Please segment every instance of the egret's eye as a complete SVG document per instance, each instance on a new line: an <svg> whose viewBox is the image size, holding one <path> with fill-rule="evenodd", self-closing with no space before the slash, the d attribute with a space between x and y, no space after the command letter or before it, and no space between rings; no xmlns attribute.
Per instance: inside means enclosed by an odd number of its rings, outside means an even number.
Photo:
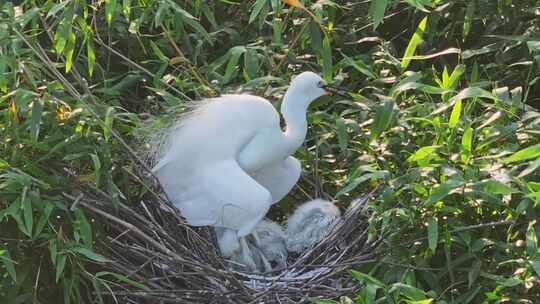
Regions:
<svg viewBox="0 0 540 304"><path fill-rule="evenodd" d="M319 88L324 88L326 84L325 83L324 81L319 81L317 85Z"/></svg>

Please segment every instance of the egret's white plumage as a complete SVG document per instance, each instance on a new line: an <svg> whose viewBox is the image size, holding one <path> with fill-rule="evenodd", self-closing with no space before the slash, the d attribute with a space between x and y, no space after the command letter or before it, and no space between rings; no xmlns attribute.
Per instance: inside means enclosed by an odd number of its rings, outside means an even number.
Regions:
<svg viewBox="0 0 540 304"><path fill-rule="evenodd" d="M270 206L283 198L292 188L299 178L301 169L299 161L291 156L304 140L307 130L306 111L312 101L325 94L324 82L316 73L304 72L296 77L292 82L284 97L281 110L286 126L285 132L280 129L280 116L271 103L260 97L249 95L227 95L205 101L188 116L182 119L171 127L168 135L163 138L162 150L158 152L158 158L153 170L171 201L179 208L189 224L196 226L207 226L221 227L232 231L223 231L221 243L227 242L234 243L222 247L228 254L246 242L235 241L233 233L238 237L244 237L251 233L267 212Z"/></svg>
<svg viewBox="0 0 540 304"><path fill-rule="evenodd" d="M341 218L341 213L338 207L331 202L320 199L316 199L305 203L298 207L288 219L287 232L287 248L290 252L301 253L311 248L326 237L331 231L335 225Z"/></svg>

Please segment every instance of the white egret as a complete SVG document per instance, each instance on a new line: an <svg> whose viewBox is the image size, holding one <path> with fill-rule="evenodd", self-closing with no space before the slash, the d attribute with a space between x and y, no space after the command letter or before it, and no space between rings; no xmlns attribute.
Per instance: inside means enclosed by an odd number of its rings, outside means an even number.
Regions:
<svg viewBox="0 0 540 304"><path fill-rule="evenodd" d="M341 213L338 207L331 202L320 199L316 199L305 203L298 207L288 219L287 230L287 250L296 253L301 253L311 248L326 237L331 231L335 225L341 218Z"/></svg>
<svg viewBox="0 0 540 304"><path fill-rule="evenodd" d="M280 111L286 123L284 132L280 127L280 116L269 101L260 97L249 95L226 95L205 101L189 115L178 122L170 129L158 154L157 164L153 167L153 171L173 204L178 207L189 224L196 226L212 226L224 229L219 231L220 247L224 256L230 256L241 247L247 260L249 249L244 238L252 233L257 224L263 219L271 205L282 199L298 181L301 170L300 162L291 156L304 141L307 130L306 112L311 102L326 93L327 85L319 76L311 72L304 72L294 78L285 94Z"/></svg>

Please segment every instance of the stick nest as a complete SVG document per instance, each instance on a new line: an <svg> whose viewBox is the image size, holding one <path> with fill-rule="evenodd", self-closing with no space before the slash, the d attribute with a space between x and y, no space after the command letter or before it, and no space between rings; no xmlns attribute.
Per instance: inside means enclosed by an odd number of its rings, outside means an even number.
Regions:
<svg viewBox="0 0 540 304"><path fill-rule="evenodd" d="M88 188L73 203L92 213L99 222L106 227L108 237L100 243L99 252L112 261L106 265L109 269L141 284L129 283L116 285L108 291L118 302L125 303L279 303L306 302L313 298L326 299L355 294L361 286L358 282L353 281L348 273L351 268L372 260L381 238L368 239L366 202L370 199L375 191L354 202L328 236L316 246L298 257L289 259L287 268L267 273L244 273L231 270L227 263L220 255L212 229L189 226L175 207L161 196L156 195L153 201L142 201L135 207L128 206L127 202L113 203L104 200L104 194Z"/></svg>

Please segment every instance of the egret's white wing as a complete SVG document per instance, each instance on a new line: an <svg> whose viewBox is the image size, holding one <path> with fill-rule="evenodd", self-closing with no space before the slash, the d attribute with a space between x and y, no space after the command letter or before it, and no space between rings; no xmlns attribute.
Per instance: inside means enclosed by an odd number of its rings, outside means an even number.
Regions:
<svg viewBox="0 0 540 304"><path fill-rule="evenodd" d="M252 232L255 226L266 214L271 204L271 196L269 192L241 169L235 160L225 160L205 165L199 172L195 172L190 183L184 183L190 187L178 187L182 182L168 184L171 186L165 188L169 197L181 211L189 224L196 226L210 225L232 229L238 231L238 236L244 236ZM174 175L164 179L174 181ZM182 172L177 172L178 179L182 177Z"/></svg>
<svg viewBox="0 0 540 304"><path fill-rule="evenodd" d="M267 189L272 194L272 204L276 203L289 193L300 178L301 170L301 163L295 158L290 156L284 160L274 165L265 167L257 171L250 173L250 174L256 181Z"/></svg>

